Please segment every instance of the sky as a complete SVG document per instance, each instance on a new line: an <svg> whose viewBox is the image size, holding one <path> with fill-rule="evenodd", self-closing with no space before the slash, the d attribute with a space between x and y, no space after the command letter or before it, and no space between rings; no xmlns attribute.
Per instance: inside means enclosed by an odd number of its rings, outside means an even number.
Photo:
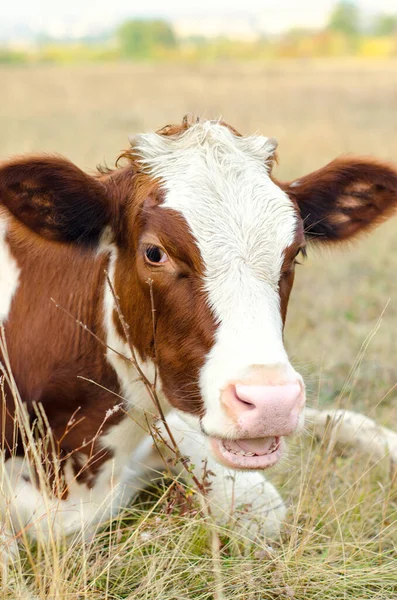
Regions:
<svg viewBox="0 0 397 600"><path fill-rule="evenodd" d="M45 29L53 22L81 21L87 24L111 25L129 17L164 17L172 20L195 19L218 20L224 18L243 19L260 19L261 23L268 31L278 31L295 26L320 26L325 22L335 0L202 0L191 2L184 0L105 0L15 0L11 2L0 0L0 33L9 27L22 27L28 25L37 29ZM359 0L358 3L364 11L370 13L382 11L393 13L397 12L397 0Z"/></svg>

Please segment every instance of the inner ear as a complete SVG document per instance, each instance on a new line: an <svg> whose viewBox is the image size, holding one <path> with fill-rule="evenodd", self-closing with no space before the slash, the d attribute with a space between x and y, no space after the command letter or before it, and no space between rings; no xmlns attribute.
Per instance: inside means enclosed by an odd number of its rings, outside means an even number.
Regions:
<svg viewBox="0 0 397 600"><path fill-rule="evenodd" d="M379 184L373 184L363 181L356 181L346 187L341 194L339 201L339 205L346 210L350 208L354 209L360 206L374 204L379 205L380 200L379 195L387 191L387 188Z"/></svg>
<svg viewBox="0 0 397 600"><path fill-rule="evenodd" d="M361 230L377 222L381 218L385 211L389 196L388 191L382 186L378 184L369 184L365 182L355 182L346 188L342 194L338 197L334 207L329 213L327 218L332 227L333 234L338 238L347 238L353 236Z"/></svg>

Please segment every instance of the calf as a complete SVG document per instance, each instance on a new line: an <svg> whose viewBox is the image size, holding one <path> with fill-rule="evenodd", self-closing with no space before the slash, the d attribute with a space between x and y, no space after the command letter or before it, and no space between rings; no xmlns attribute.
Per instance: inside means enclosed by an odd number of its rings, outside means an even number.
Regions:
<svg viewBox="0 0 397 600"><path fill-rule="evenodd" d="M270 533L276 531L285 509L275 488L263 478L263 470L276 464L284 453L284 439L302 426L306 391L301 377L290 364L283 343L283 329L298 255L305 252L306 244L328 244L346 241L386 219L397 205L397 173L392 167L370 159L342 158L292 183L281 183L272 176L276 140L260 136L243 137L225 123L209 121L186 123L132 138L130 149L122 155L124 165L89 176L65 159L57 156L29 156L10 161L0 166L0 319L4 325L6 343L0 356L7 369L1 414L2 455L0 512L9 514L14 531L26 530L35 537L55 530L71 535L85 525L99 523L128 501L159 464L148 430L157 414L147 389L131 360L131 344L139 367L150 381L157 377L158 396L176 431L183 452L190 456L198 473L205 458L216 475L208 497L221 520L237 505L248 502L254 515ZM40 409L43 423L36 436L50 430L53 441L46 456L62 474L62 486L51 485L54 478L49 473L50 500L43 498L37 475L23 450L22 433L15 424L18 407L16 387L33 427Z"/></svg>

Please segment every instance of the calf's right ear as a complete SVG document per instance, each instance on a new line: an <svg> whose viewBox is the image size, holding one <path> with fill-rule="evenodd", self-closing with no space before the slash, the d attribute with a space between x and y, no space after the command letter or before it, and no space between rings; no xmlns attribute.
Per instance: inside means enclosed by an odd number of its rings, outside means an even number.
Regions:
<svg viewBox="0 0 397 600"><path fill-rule="evenodd" d="M373 228L395 213L397 209L397 171L391 166L369 158L342 157L292 183L281 185L288 195L296 200L304 223L306 238L314 243L336 243L350 239Z"/></svg>
<svg viewBox="0 0 397 600"><path fill-rule="evenodd" d="M101 234L105 227L117 222L120 207L105 185L102 181L85 173L69 161L57 156L22 158L0 165L0 205L4 206L19 220L37 234L48 239L63 242L76 242L90 246L97 244Z"/></svg>

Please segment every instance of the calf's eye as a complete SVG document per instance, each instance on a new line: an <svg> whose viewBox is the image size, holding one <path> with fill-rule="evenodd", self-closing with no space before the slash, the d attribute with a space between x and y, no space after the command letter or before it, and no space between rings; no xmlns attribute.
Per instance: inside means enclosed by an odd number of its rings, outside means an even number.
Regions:
<svg viewBox="0 0 397 600"><path fill-rule="evenodd" d="M146 261L150 264L158 264L167 262L168 258L166 253L159 247L154 245L146 246L145 253L145 257Z"/></svg>

